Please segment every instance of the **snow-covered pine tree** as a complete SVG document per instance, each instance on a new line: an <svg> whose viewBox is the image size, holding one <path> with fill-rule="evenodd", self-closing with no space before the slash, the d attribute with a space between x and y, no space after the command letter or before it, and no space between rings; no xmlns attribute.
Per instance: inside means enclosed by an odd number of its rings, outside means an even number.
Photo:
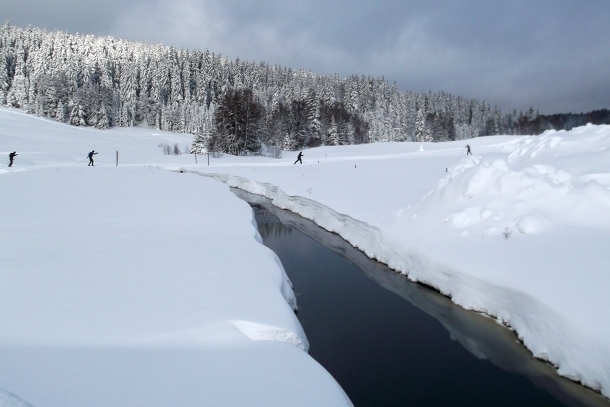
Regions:
<svg viewBox="0 0 610 407"><path fill-rule="evenodd" d="M100 105L96 115L96 120L95 127L99 129L106 129L110 127L108 115L106 107L103 101Z"/></svg>
<svg viewBox="0 0 610 407"><path fill-rule="evenodd" d="M334 115L332 116L331 117L331 122L329 127L327 131L326 144L329 145L338 145L339 143L339 139L337 126Z"/></svg>
<svg viewBox="0 0 610 407"><path fill-rule="evenodd" d="M415 126L415 141L418 142L423 142L425 138L425 114L423 108L419 107L417 111L417 114Z"/></svg>
<svg viewBox="0 0 610 407"><path fill-rule="evenodd" d="M295 138L288 132L286 132L283 137L281 145L283 150L289 151L293 151L297 149L297 146Z"/></svg>
<svg viewBox="0 0 610 407"><path fill-rule="evenodd" d="M191 154L204 154L208 152L207 146L208 144L208 139L205 135L201 134L198 134L195 138L191 146L190 150Z"/></svg>
<svg viewBox="0 0 610 407"><path fill-rule="evenodd" d="M65 122L66 118L66 109L62 101L60 100L58 103L55 115L56 120L60 121L61 122Z"/></svg>
<svg viewBox="0 0 610 407"><path fill-rule="evenodd" d="M29 84L26 75L26 63L25 59L26 57L25 49L21 46L17 51L14 75L10 89L7 95L7 104L19 108L26 108L28 103L28 93Z"/></svg>
<svg viewBox="0 0 610 407"><path fill-rule="evenodd" d="M9 75L8 73L9 67L7 63L8 56L5 49L1 47L0 52L0 105L5 105L7 100L6 98L9 88Z"/></svg>
<svg viewBox="0 0 610 407"><path fill-rule="evenodd" d="M320 114L319 101L315 89L311 86L308 91L307 98L307 118L308 140L307 144L311 146L318 146L320 143L320 129L321 131Z"/></svg>
<svg viewBox="0 0 610 407"><path fill-rule="evenodd" d="M429 126L425 129L425 133L423 141L426 142L430 142L434 141L432 130Z"/></svg>
<svg viewBox="0 0 610 407"><path fill-rule="evenodd" d="M70 124L76 126L86 126L87 124L86 117L87 115L85 111L83 106L79 101L73 104L70 115Z"/></svg>

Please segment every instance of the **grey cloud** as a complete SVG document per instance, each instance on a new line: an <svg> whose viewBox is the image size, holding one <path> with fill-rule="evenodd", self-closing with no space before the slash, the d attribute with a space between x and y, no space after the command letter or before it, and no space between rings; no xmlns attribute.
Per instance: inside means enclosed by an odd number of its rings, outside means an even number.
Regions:
<svg viewBox="0 0 610 407"><path fill-rule="evenodd" d="M4 21L8 20L12 25L23 27L30 25L52 31L57 30L66 31L72 33L88 33L100 35L110 35L108 28L108 22L112 20L125 2L118 0L92 1L83 0L1 0L0 18Z"/></svg>
<svg viewBox="0 0 610 407"><path fill-rule="evenodd" d="M609 35L606 27L610 14L610 2L599 0L580 2L565 0L509 0L498 2L483 0L456 1L446 0L365 0L358 2L343 0L177 0L88 1L84 0L3 0L3 14L13 24L23 26L30 24L50 29L106 35L188 48L208 49L227 56L279 64L326 74L338 73L343 76L354 74L384 76L405 90L424 91L444 91L485 100L506 109L540 108L541 112L582 111L610 107L610 96L608 67L610 63Z"/></svg>

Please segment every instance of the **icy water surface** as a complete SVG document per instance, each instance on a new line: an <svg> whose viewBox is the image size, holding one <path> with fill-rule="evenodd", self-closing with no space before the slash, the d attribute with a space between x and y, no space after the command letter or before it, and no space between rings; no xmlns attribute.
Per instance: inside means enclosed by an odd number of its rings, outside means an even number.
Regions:
<svg viewBox="0 0 610 407"><path fill-rule="evenodd" d="M310 343L310 355L326 368L344 389L356 407L375 406L610 406L610 402L593 392L558 376L552 367L535 359L518 341L515 334L488 318L455 306L450 300L432 290L412 282L381 264L371 260L336 235L323 230L312 222L286 211L275 208L264 198L235 190L236 195L252 204L264 244L276 252L293 284L299 307L298 316Z"/></svg>

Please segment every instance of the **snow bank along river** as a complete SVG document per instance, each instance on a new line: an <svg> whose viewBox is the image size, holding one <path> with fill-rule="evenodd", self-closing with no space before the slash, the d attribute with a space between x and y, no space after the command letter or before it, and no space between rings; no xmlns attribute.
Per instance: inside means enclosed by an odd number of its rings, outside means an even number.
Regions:
<svg viewBox="0 0 610 407"><path fill-rule="evenodd" d="M116 406L220 406L352 405L334 379L307 354L308 341L292 309L297 303L288 280L275 254L261 244L249 206L232 195L226 186L213 180L152 168L72 167L1 174L0 188L12 194L0 201L0 253L1 265L0 304L0 391L9 392L37 407ZM6 401L0 392L0 406Z"/></svg>
<svg viewBox="0 0 610 407"><path fill-rule="evenodd" d="M411 279L434 287L464 308L485 313L512 328L535 357L552 363L560 374L610 397L610 287L610 177L610 126L588 126L566 132L551 131L536 137L487 137L469 140L474 156L464 157L463 142L428 144L402 143L315 148L304 152L304 165L292 165L292 156L280 160L223 156L208 166L190 168L234 186L270 198L276 206L293 211L340 235L356 247Z"/></svg>
<svg viewBox="0 0 610 407"><path fill-rule="evenodd" d="M610 402L601 395L557 375L552 366L537 360L518 341L515 334L491 319L465 310L437 292L409 280L404 276L369 258L337 235L326 231L309 220L274 206L265 198L234 189L234 193L252 205L263 241L278 254L294 286L299 302L299 318L310 341L310 354L334 376L356 406L416 405L505 406L610 406Z"/></svg>

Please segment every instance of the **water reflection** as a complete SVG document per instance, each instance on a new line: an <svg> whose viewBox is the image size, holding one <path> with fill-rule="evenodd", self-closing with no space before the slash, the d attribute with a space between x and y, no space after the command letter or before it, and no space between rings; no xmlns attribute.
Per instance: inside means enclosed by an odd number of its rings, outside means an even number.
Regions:
<svg viewBox="0 0 610 407"><path fill-rule="evenodd" d="M526 400L520 399L518 394L511 395L509 400L500 396L501 401L485 394L465 398L471 406L492 403L496 405L535 405L610 406L608 400L597 394L557 375L553 367L537 360L519 343L515 334L489 318L463 309L453 304L449 299L430 289L411 282L404 276L388 269L385 265L372 260L337 235L326 231L310 221L292 213L275 207L265 198L238 190L232 191L253 206L260 232L264 239L284 240L295 230L334 252L355 266L367 277L380 286L402 298L440 323L449 334L453 344L458 343L478 360L487 360L504 371L516 374L511 376L498 375L497 381L512 381L510 393L522 392ZM356 405L374 405L367 402L363 383L357 383L362 377L352 379L353 373L344 371L350 368L331 360L347 344L332 347L332 351L319 350L319 358L314 351L317 344L311 333L315 328L310 316L308 321L301 321L312 345L312 355L330 371L344 388ZM447 400L430 394L425 398L408 400L418 405L429 404L461 405L465 401ZM516 375L527 378L537 387L543 389L556 398L548 400L534 390L520 390L519 379L513 379ZM403 405L394 399L381 400L378 394L373 397L376 405ZM431 328L425 328L425 322L417 320L418 329L428 330L426 340L435 341ZM463 367L464 374L474 376L473 369L481 369L475 362L467 362L476 367ZM445 343L442 353L454 359L458 358ZM295 280L285 259L280 256L291 279ZM429 363L440 370L451 370L451 367ZM367 313L368 309L366 305L357 312ZM416 347L411 343L406 343L397 346ZM376 300L367 306L376 306L380 301ZM385 370L384 374L391 376L394 372ZM370 300L367 294L360 293L360 298L365 297ZM382 319L387 319L388 313L387 309L384 314ZM323 329L332 329L332 322ZM405 363L413 363L413 356ZM448 384L438 383L439 388ZM347 329L338 325L336 329ZM376 360L384 360L380 355ZM365 380L373 380L368 375ZM355 388L350 392L349 385ZM490 372L482 376L491 376ZM356 382L350 385L350 379Z"/></svg>

